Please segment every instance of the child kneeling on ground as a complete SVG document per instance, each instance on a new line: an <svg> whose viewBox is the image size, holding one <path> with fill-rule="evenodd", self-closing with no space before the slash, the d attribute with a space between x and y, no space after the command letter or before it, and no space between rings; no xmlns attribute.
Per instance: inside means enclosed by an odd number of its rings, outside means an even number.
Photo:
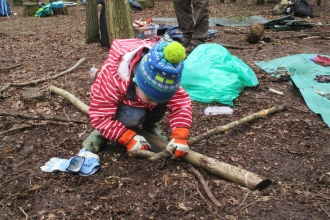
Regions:
<svg viewBox="0 0 330 220"><path fill-rule="evenodd" d="M147 150L149 145L144 137L137 134L131 129L142 124L142 129L161 138L169 141L167 148L173 155L174 159L183 156L189 151L187 140L192 121L191 99L187 93L180 85L185 56L185 49L177 42L155 42L137 39L117 39L112 44L110 49L108 58L103 64L100 70L96 72L96 79L91 88L91 101L89 109L90 120L94 130L83 143L84 148L95 153L98 152L99 148L110 140L126 146L128 151L137 150ZM172 131L169 139L160 127L158 123L164 116L167 110L169 112L168 121Z"/></svg>

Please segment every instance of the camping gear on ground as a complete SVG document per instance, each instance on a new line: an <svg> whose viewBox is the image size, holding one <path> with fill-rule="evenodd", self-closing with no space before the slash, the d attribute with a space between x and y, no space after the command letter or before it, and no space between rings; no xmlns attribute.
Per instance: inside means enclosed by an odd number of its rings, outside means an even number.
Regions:
<svg viewBox="0 0 330 220"><path fill-rule="evenodd" d="M300 91L308 107L315 113L321 115L324 122L330 127L330 100L326 96L322 96L314 91L316 90L324 92L325 94L330 93L330 88L328 83L321 83L313 79L318 75L330 75L330 68L316 64L316 63L310 60L311 57L316 57L318 54L298 54L267 61L259 61L254 63L268 73L275 77L274 73L280 68L285 70L290 73L291 77L290 77L294 84ZM330 56L326 55L320 54L323 56Z"/></svg>
<svg viewBox="0 0 330 220"><path fill-rule="evenodd" d="M151 26L139 27L134 28L134 31L137 38L142 39L148 39L146 38L156 37L157 35L157 31L158 25L153 24L149 25Z"/></svg>
<svg viewBox="0 0 330 220"><path fill-rule="evenodd" d="M315 75L317 76L313 79L316 80L319 82L321 82L324 83L322 82L330 83L330 75Z"/></svg>
<svg viewBox="0 0 330 220"><path fill-rule="evenodd" d="M52 11L53 7L52 8L52 3L48 3L50 4L47 4L39 8L35 15L35 17L46 17L52 15Z"/></svg>
<svg viewBox="0 0 330 220"><path fill-rule="evenodd" d="M8 18L11 13L11 7L9 3L8 4L7 0L0 0L0 16L4 16L2 17L7 16Z"/></svg>
<svg viewBox="0 0 330 220"><path fill-rule="evenodd" d="M309 17L313 17L313 9L310 3L306 0L296 0L293 7L293 14L294 16L303 17L303 18L309 16Z"/></svg>
<svg viewBox="0 0 330 220"><path fill-rule="evenodd" d="M272 10L272 14L275 15L281 15L285 13L287 8L289 4L289 2L287 1L281 1L281 2L276 4L274 8Z"/></svg>
<svg viewBox="0 0 330 220"><path fill-rule="evenodd" d="M157 31L157 35L161 35L164 34L164 38L168 41L176 41L181 42L182 40L182 32L179 26L172 26L167 25L163 26L159 26ZM210 40L218 36L218 30L208 30L207 40Z"/></svg>
<svg viewBox="0 0 330 220"><path fill-rule="evenodd" d="M289 15L263 23L266 29L271 29L275 31L283 31L298 30L306 28L312 27L315 25L305 20L294 20L294 16L292 15Z"/></svg>
<svg viewBox="0 0 330 220"><path fill-rule="evenodd" d="M64 4L63 5L63 1L55 1L51 3L52 5L53 10L55 8L63 8Z"/></svg>
<svg viewBox="0 0 330 220"><path fill-rule="evenodd" d="M257 77L251 68L241 60L235 56L231 55L227 49L216 43L209 44L202 44L196 47L190 54L185 61L185 66L182 73L182 79L181 84L193 100L205 103L217 102L226 105L234 106L233 102L239 95L246 86L255 86L259 84Z"/></svg>
<svg viewBox="0 0 330 220"><path fill-rule="evenodd" d="M311 60L320 65L325 66L330 66L330 58L325 56L318 55L315 57L310 58Z"/></svg>
<svg viewBox="0 0 330 220"><path fill-rule="evenodd" d="M134 1L130 2L132 10L135 11L139 11L137 10L142 11L143 9L143 8L140 3L137 2L137 1Z"/></svg>

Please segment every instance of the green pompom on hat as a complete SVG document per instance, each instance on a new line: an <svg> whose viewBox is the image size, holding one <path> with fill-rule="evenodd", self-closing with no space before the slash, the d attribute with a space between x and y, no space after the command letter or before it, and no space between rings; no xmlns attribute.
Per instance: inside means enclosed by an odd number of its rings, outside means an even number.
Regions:
<svg viewBox="0 0 330 220"><path fill-rule="evenodd" d="M159 42L154 45L148 53L143 57L141 61L138 69L135 75L135 81L137 85L145 94L150 99L158 103L164 103L171 99L179 88L181 83L182 71L184 66L183 61L186 56L185 49L180 43L176 42Z"/></svg>

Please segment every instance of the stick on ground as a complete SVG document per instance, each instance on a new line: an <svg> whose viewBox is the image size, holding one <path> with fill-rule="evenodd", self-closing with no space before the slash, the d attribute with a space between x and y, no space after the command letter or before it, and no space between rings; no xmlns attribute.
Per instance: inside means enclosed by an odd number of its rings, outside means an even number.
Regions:
<svg viewBox="0 0 330 220"><path fill-rule="evenodd" d="M45 78L40 79L27 82L21 83L9 83L1 88L0 91L0 95L6 90L11 87L23 87L29 85L35 85L39 83L45 82L51 80L56 79L68 73L73 71L75 69L82 63L86 60L86 58L82 58L72 67L62 72L61 73L51 77Z"/></svg>
<svg viewBox="0 0 330 220"><path fill-rule="evenodd" d="M196 176L200 182L205 192L209 198L217 207L221 207L221 205L219 201L214 197L203 177L197 170L192 167L190 169Z"/></svg>

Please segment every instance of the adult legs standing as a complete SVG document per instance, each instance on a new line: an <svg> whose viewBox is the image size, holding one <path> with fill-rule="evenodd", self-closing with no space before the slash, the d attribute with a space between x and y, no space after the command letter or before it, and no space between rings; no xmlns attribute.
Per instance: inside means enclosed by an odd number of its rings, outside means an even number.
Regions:
<svg viewBox="0 0 330 220"><path fill-rule="evenodd" d="M182 43L186 48L186 52L191 52L194 48L200 44L204 43L207 37L209 25L209 0L173 0L174 8L177 19L178 24L182 32L183 37L182 39Z"/></svg>

